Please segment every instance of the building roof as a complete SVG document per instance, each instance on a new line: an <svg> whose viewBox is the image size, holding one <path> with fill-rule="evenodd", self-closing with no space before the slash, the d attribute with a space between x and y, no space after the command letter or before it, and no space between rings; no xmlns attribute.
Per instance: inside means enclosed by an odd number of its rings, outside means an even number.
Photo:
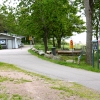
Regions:
<svg viewBox="0 0 100 100"><path fill-rule="evenodd" d="M2 35L15 38L20 38L21 40L22 36L18 36L15 34L4 33L0 33L0 35Z"/></svg>

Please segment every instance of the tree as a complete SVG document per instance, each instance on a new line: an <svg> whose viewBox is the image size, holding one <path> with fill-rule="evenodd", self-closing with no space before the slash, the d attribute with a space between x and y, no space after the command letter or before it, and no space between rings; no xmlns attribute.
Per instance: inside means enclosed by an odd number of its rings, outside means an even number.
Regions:
<svg viewBox="0 0 100 100"><path fill-rule="evenodd" d="M0 15L0 32L4 32L5 28L5 26L3 22L4 20L3 21L4 17L1 13Z"/></svg>
<svg viewBox="0 0 100 100"><path fill-rule="evenodd" d="M65 0L66 2L59 0L58 1L58 3L56 0L52 0L44 1L46 0L38 1L39 0L35 1L35 2L32 7L34 7L33 10L34 10L32 14L32 18L34 23L35 31L37 28L37 32L39 30L40 34L37 34L41 36L45 36L47 37L42 38L47 40L49 37L49 36L57 39L58 46L60 49L61 45L61 39L62 37L71 36L73 32L81 32L83 28L84 30L83 23L84 23L80 18L79 16L76 16L77 12L77 8L76 8L69 4L70 3L66 0ZM46 43L46 42L47 41L43 42Z"/></svg>
<svg viewBox="0 0 100 100"><path fill-rule="evenodd" d="M48 45L47 40L52 37L57 39L58 46L60 49L61 45L61 38L64 37L73 35L73 32L78 32L78 33L82 32L84 28L83 25L84 23L81 19L80 21L80 16L77 16L77 7L73 7L73 5L67 0L35 0L21 0L19 4L16 9L17 9L16 17L17 21L16 29L20 30L20 31L33 36L38 37L43 40L45 47L45 53L48 49ZM18 27L19 26L21 27Z"/></svg>
<svg viewBox="0 0 100 100"><path fill-rule="evenodd" d="M2 24L4 29L3 30L3 32L6 31L11 33L16 33L16 25L17 25L17 22L16 22L16 17L15 17L15 14L13 13L13 8L12 7L8 7L8 8L4 5L0 8L0 13L2 16L1 20L2 20ZM8 10L9 9L9 10Z"/></svg>
<svg viewBox="0 0 100 100"><path fill-rule="evenodd" d="M96 0L94 3L94 8L93 19L92 23L93 21L93 34L96 38L98 41L98 35L100 35L100 1L98 0Z"/></svg>
<svg viewBox="0 0 100 100"><path fill-rule="evenodd" d="M98 34L100 34L100 0L75 0L78 7L82 10L84 10L85 7L86 24L87 28L86 44L86 62L91 65L92 63L92 44L91 40L92 42L92 37L93 35L96 36L97 41L98 39ZM84 3L84 7L83 5Z"/></svg>
<svg viewBox="0 0 100 100"><path fill-rule="evenodd" d="M0 6L0 32L2 32L7 31L6 22L5 24L6 17L4 13L7 13L5 5L4 7ZM3 12L4 11L6 12Z"/></svg>
<svg viewBox="0 0 100 100"><path fill-rule="evenodd" d="M92 29L93 29L92 25L93 11L93 0L84 0L85 11L86 19L87 32L86 43L86 60L88 64L92 65Z"/></svg>

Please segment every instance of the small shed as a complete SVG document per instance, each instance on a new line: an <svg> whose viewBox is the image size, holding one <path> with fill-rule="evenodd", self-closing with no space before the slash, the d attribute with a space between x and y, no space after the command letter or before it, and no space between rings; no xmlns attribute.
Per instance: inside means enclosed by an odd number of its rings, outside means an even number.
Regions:
<svg viewBox="0 0 100 100"><path fill-rule="evenodd" d="M20 47L21 43L21 41L22 37L20 36L15 35L15 34L1 33L0 34L0 44L1 44L3 49L16 49Z"/></svg>

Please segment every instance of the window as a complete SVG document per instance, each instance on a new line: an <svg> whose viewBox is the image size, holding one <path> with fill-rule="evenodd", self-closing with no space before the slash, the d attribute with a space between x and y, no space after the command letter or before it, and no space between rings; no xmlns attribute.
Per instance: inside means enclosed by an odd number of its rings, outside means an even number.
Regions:
<svg viewBox="0 0 100 100"><path fill-rule="evenodd" d="M1 45L5 45L6 43L6 39L1 39L0 42Z"/></svg>

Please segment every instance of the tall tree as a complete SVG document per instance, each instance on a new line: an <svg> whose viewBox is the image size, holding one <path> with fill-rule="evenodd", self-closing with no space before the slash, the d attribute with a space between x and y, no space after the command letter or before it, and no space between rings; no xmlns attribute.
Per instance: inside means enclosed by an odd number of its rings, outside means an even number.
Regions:
<svg viewBox="0 0 100 100"><path fill-rule="evenodd" d="M86 43L86 62L91 65L92 64L91 60L92 62L92 43L91 45L92 41L91 43L92 39L92 36L95 35L97 40L98 40L98 32L100 35L99 31L100 33L100 0L75 0L77 5L79 5L77 6L83 10L85 8L86 23L87 28ZM84 3L84 8L83 6Z"/></svg>
<svg viewBox="0 0 100 100"><path fill-rule="evenodd" d="M93 10L93 4L94 6L93 0L84 0L85 11L86 19L87 32L86 39L86 59L87 63L91 65L92 63L92 28L93 30L92 24Z"/></svg>
<svg viewBox="0 0 100 100"><path fill-rule="evenodd" d="M93 20L93 34L96 38L98 41L98 37L100 34L100 0L96 0L94 3L94 7Z"/></svg>
<svg viewBox="0 0 100 100"><path fill-rule="evenodd" d="M52 37L56 38L58 43L58 47L61 47L61 39L62 37L71 36L73 32L77 32L79 33L84 29L83 25L84 23L81 19L80 21L80 17L76 15L77 13L77 7L73 7L73 5L67 0L35 0L21 0L17 8L17 15L16 13L17 19L16 17L18 26L20 26L20 28L16 27L20 30L29 34L35 35L35 37L39 37L41 39L42 37L45 47L45 52L47 51L48 47L47 40Z"/></svg>
<svg viewBox="0 0 100 100"><path fill-rule="evenodd" d="M33 4L34 10L32 15L33 20L32 23L33 21L35 26L35 30L37 29L39 30L40 28L40 32L38 33L42 33L40 35L47 36L47 39L49 34L49 36L51 35L57 39L58 46L60 49L61 45L61 38L67 36L71 36L72 34L72 32L78 32L83 31L80 29L83 29L83 23L84 23L80 18L79 16L76 16L77 12L77 8L76 8L69 4L68 0L63 1L59 0L58 1L54 0L50 0L46 1L45 0L39 1L38 0ZM45 35L42 34L43 31L44 31L45 28ZM46 41L45 42L46 44Z"/></svg>

